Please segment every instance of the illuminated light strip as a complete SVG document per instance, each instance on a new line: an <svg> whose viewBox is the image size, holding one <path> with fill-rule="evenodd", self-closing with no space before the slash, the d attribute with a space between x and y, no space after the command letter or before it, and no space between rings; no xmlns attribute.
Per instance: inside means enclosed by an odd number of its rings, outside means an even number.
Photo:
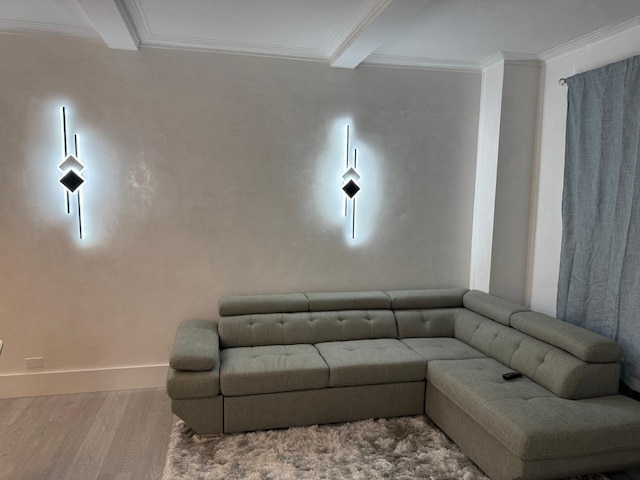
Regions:
<svg viewBox="0 0 640 480"><path fill-rule="evenodd" d="M352 209L352 239L355 239L355 233L356 211L356 199L354 195L352 202L353 202ZM354 149L354 169L357 173L357 149Z"/></svg>
<svg viewBox="0 0 640 480"><path fill-rule="evenodd" d="M66 119L66 111L64 106L61 107L62 119L62 125L63 155L62 159L66 159L68 151L67 148L67 142ZM66 209L66 213L70 215L70 204L69 191L65 188Z"/></svg>
<svg viewBox="0 0 640 480"><path fill-rule="evenodd" d="M77 196L77 203L78 215L79 237L81 239L83 239L82 221L81 208L81 193L82 185L78 187ZM74 142L75 154L77 160L79 158L78 149L78 136L76 133L74 136Z"/></svg>
<svg viewBox="0 0 640 480"><path fill-rule="evenodd" d="M65 107L63 106L61 107L62 121L62 126L63 154L63 158L67 158L67 146L66 125L66 120Z"/></svg>
<svg viewBox="0 0 640 480"><path fill-rule="evenodd" d="M348 171L349 167L349 149L350 131L350 127L348 124L346 127L346 156L345 171ZM347 199L345 196L344 203L344 216L347 217Z"/></svg>
<svg viewBox="0 0 640 480"><path fill-rule="evenodd" d="M81 206L81 187L78 189L77 198L78 217L79 237L81 239L83 239L82 221Z"/></svg>

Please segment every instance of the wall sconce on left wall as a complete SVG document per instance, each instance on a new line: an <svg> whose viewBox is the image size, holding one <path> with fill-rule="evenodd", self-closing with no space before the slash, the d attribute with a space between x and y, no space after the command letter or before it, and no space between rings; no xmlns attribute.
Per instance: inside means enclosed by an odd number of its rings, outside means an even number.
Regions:
<svg viewBox="0 0 640 480"><path fill-rule="evenodd" d="M66 109L63 105L61 109L62 133L62 139L63 143L62 154L63 161L57 167L64 173L59 179L60 184L64 187L65 191L66 210L67 214L71 215L71 197L75 195L79 238L83 239L81 196L82 187L86 180L81 174L85 167L79 159L78 146L78 134L73 134L73 149L74 153L69 153L66 114Z"/></svg>

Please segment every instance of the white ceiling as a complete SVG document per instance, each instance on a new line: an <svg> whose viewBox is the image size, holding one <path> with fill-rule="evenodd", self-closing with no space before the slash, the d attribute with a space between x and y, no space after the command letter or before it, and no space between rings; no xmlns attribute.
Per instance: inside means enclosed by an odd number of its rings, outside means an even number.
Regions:
<svg viewBox="0 0 640 480"><path fill-rule="evenodd" d="M182 48L295 58L327 62L336 67L354 68L362 62L403 66L479 69L500 51L524 59L545 59L565 49L576 48L640 23L640 0L221 0L0 0L0 32L19 33L60 34L102 41L109 47L133 50L150 47Z"/></svg>

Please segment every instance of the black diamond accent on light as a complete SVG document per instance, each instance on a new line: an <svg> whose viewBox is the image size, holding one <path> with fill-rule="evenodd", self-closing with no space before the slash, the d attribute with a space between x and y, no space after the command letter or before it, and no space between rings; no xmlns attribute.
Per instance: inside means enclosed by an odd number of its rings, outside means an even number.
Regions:
<svg viewBox="0 0 640 480"><path fill-rule="evenodd" d="M358 192L361 188L352 180L349 181L349 182L342 187L343 191L350 197L348 198L353 198Z"/></svg>
<svg viewBox="0 0 640 480"><path fill-rule="evenodd" d="M72 193L76 191L78 187L80 187L86 180L83 178L73 170L71 170L58 180L63 185Z"/></svg>

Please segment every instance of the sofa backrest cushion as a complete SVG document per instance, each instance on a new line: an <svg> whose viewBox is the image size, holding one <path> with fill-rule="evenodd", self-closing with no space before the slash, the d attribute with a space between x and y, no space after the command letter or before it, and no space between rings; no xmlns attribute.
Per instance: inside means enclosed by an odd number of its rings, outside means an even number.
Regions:
<svg viewBox="0 0 640 480"><path fill-rule="evenodd" d="M622 348L619 344L591 331L562 321L556 318L538 312L524 312L515 314L511 318L511 326L520 331L564 350L586 362L599 363L620 362L622 355Z"/></svg>
<svg viewBox="0 0 640 480"><path fill-rule="evenodd" d="M309 307L308 311L328 311L351 310L360 310L389 309L391 305L391 299L384 292L378 291L364 291L362 292L342 292L308 293L305 294L308 300Z"/></svg>
<svg viewBox="0 0 640 480"><path fill-rule="evenodd" d="M391 301L390 309L398 310L413 310L426 309L449 308L461 307L463 304L463 295L469 290L457 288L452 288L448 289L409 290L395 291L389 291L385 292Z"/></svg>
<svg viewBox="0 0 640 480"><path fill-rule="evenodd" d="M510 317L515 313L529 311L531 309L508 301L477 290L471 290L464 295L463 300L464 307L474 312L506 325L510 325Z"/></svg>
<svg viewBox="0 0 640 480"><path fill-rule="evenodd" d="M435 308L433 309L409 310L398 310L394 311L398 328L398 332L399 338L434 337L453 337L456 318L459 308Z"/></svg>
<svg viewBox="0 0 640 480"><path fill-rule="evenodd" d="M221 316L242 315L261 313L282 313L301 312L308 311L309 306L307 297L301 293L296 293L292 294L264 295L222 296L219 301L219 313Z"/></svg>
<svg viewBox="0 0 640 480"><path fill-rule="evenodd" d="M562 398L578 399L617 394L620 368L619 363L588 363L561 349L494 321L465 309L460 309L456 319L454 333L456 337L485 354L494 358L509 367L525 375Z"/></svg>
<svg viewBox="0 0 640 480"><path fill-rule="evenodd" d="M268 345L300 344L307 343L311 344L334 341L382 338L397 338L396 322L392 310L345 310L341 311L286 313L256 314L221 317L218 324L218 330L221 348Z"/></svg>

